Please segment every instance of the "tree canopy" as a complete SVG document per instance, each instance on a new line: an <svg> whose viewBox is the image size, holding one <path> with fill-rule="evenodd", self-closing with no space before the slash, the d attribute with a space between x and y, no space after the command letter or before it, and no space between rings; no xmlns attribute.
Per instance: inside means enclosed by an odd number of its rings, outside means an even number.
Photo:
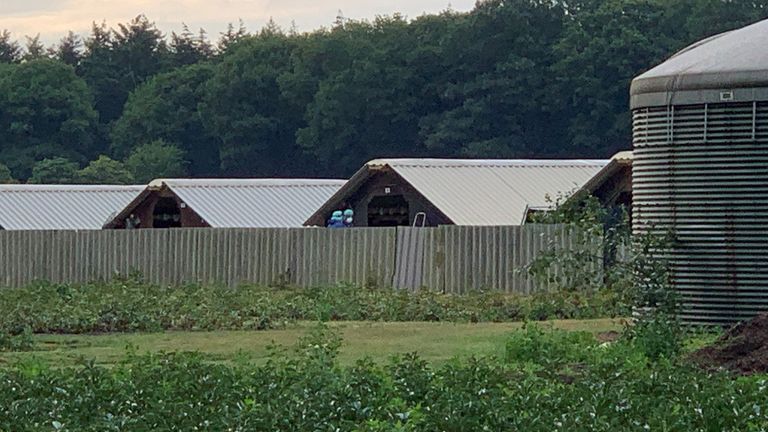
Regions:
<svg viewBox="0 0 768 432"><path fill-rule="evenodd" d="M8 31L0 31L0 159L20 181L67 181L66 176L43 175L64 158L78 170L88 172L87 181L141 181L162 176L347 177L368 160L379 157L582 158L606 157L631 146L631 120L628 104L631 79L685 46L716 33L743 26L768 16L768 0L741 2L717 0L480 0L470 12L447 11L410 20L395 14L364 22L340 18L329 27L308 33L285 32L273 23L252 34L240 23L215 36L183 26L182 32L163 35L149 18L142 16L113 28L95 22L89 35L82 37L70 32L55 46L45 49L36 35L16 42ZM88 164L96 159L95 166L114 169L111 175L98 177Z"/></svg>
<svg viewBox="0 0 768 432"><path fill-rule="evenodd" d="M63 157L79 162L88 160L96 154L95 139L97 113L93 107L93 100L88 86L75 72L71 66L52 60L43 59L29 61L15 65L0 65L0 161L10 167L16 178L25 179L29 177L34 163L44 158Z"/></svg>
<svg viewBox="0 0 768 432"><path fill-rule="evenodd" d="M176 178L185 176L187 173L187 163L184 158L184 152L177 147L173 145L168 144L161 140L156 140L147 144L136 147L126 161L126 166L138 183L147 183L156 178Z"/></svg>
<svg viewBox="0 0 768 432"><path fill-rule="evenodd" d="M61 157L54 157L41 160L34 165L32 169L31 175L28 180L29 183L40 184L69 184L76 183L78 166L75 162Z"/></svg>
<svg viewBox="0 0 768 432"><path fill-rule="evenodd" d="M100 155L96 160L92 161L84 168L77 172L76 177L78 183L85 184L109 184L124 185L134 183L134 176L125 166L122 162L114 160L104 155Z"/></svg>
<svg viewBox="0 0 768 432"><path fill-rule="evenodd" d="M0 184L13 184L17 182L15 178L13 177L11 172L9 168L5 165L4 164L0 164Z"/></svg>

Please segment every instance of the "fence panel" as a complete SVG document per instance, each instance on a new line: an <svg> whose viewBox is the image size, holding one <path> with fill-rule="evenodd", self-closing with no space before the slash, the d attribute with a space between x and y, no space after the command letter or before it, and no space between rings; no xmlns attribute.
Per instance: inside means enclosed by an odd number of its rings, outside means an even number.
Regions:
<svg viewBox="0 0 768 432"><path fill-rule="evenodd" d="M177 284L186 282L219 283L234 286L245 283L265 285L287 284L305 287L340 283L369 284L413 290L423 287L447 293L463 293L471 290L496 289L511 293L529 293L547 288L515 271L553 244L573 248L573 237L558 226L525 225L501 227L375 228L335 229L313 228L281 229L208 229L69 231L0 231L0 286L22 286L37 280L77 283L109 278L138 271L150 282L161 284Z"/></svg>
<svg viewBox="0 0 768 432"><path fill-rule="evenodd" d="M396 268L392 286L396 288L413 291L424 286L425 280L425 268L426 243L431 239L430 232L435 230L432 228L423 228L403 227L397 229L396 258Z"/></svg>
<svg viewBox="0 0 768 432"><path fill-rule="evenodd" d="M450 293L464 293L471 290L478 290L499 289L508 292L518 292L518 286L511 282L512 276L514 251L509 242L510 238L515 236L521 230L517 227L469 227L448 226L439 228L445 237L445 274L444 291Z"/></svg>
<svg viewBox="0 0 768 432"><path fill-rule="evenodd" d="M395 264L396 228L327 229L323 228L291 229L295 264L295 277L291 280L295 284L302 287L327 285L342 282L387 286L391 285Z"/></svg>
<svg viewBox="0 0 768 432"><path fill-rule="evenodd" d="M502 290L508 293L530 294L535 291L545 290L549 287L526 276L521 270L533 261L538 254L549 249L551 243L560 244L568 240L568 236L560 225L531 225L521 226L479 227L448 226L440 227L440 233L444 238L444 291L450 293L464 293L471 290Z"/></svg>
<svg viewBox="0 0 768 432"><path fill-rule="evenodd" d="M440 292L445 292L445 267L446 263L445 248L445 237L439 228L430 228L424 232L425 239L422 280L421 285L426 288Z"/></svg>

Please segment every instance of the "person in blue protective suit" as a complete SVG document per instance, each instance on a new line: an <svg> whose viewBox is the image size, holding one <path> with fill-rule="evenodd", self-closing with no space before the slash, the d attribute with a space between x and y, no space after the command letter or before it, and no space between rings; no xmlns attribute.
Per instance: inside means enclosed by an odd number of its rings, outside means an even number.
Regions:
<svg viewBox="0 0 768 432"><path fill-rule="evenodd" d="M354 211L350 208L347 209L343 211L343 223L345 227L352 227L354 224Z"/></svg>
<svg viewBox="0 0 768 432"><path fill-rule="evenodd" d="M327 227L330 228L344 228L344 223L343 212L339 210L333 212L331 217L328 222Z"/></svg>

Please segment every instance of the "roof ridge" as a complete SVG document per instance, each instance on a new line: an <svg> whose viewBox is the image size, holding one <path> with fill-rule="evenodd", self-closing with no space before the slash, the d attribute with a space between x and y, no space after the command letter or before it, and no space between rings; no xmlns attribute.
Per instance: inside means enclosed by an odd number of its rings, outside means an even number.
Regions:
<svg viewBox="0 0 768 432"><path fill-rule="evenodd" d="M24 185L20 187L8 187L14 185L0 185L0 192L5 193L38 192L36 193L47 192L64 193L68 192L72 193L93 192L108 192L112 191L119 192L123 192L133 190L141 190L147 186L121 186L115 185L116 187L109 186L93 185L95 187L67 187L63 185L60 187L49 187L52 186L59 186L57 185L45 185L42 187L28 187Z"/></svg>
<svg viewBox="0 0 768 432"><path fill-rule="evenodd" d="M168 185L172 188L203 188L201 187L210 188L301 188L314 187L337 186L341 183L317 183L315 184L184 184Z"/></svg>

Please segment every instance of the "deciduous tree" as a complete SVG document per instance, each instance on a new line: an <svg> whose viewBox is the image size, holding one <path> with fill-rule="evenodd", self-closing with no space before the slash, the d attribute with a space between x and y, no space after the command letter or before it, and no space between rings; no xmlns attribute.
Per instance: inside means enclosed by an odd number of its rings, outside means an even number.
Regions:
<svg viewBox="0 0 768 432"><path fill-rule="evenodd" d="M76 183L78 175L78 165L74 162L68 159L60 157L54 157L52 158L44 159L36 163L32 169L32 174L28 181L29 183L38 184L67 184Z"/></svg>
<svg viewBox="0 0 768 432"><path fill-rule="evenodd" d="M79 183L86 184L115 184L122 185L134 183L134 178L130 171L125 166L123 163L112 159L104 155L100 155L97 159L92 161L84 168L76 173L76 177Z"/></svg>
<svg viewBox="0 0 768 432"><path fill-rule="evenodd" d="M301 164L299 150L295 142L295 134L302 116L281 94L278 78L289 69L291 54L296 42L283 34L265 31L254 37L242 41L230 49L222 58L206 87L207 91L201 106L201 114L207 130L221 140L221 170L231 176L283 176L291 172L296 172L296 167Z"/></svg>
<svg viewBox="0 0 768 432"><path fill-rule="evenodd" d="M136 182L141 183L147 183L156 178L171 178L182 177L186 175L187 171L186 166L189 164L185 161L183 151L173 145L168 144L161 140L156 141L136 147L126 161L126 166L131 172Z"/></svg>
<svg viewBox="0 0 768 432"><path fill-rule="evenodd" d="M0 163L0 184L13 184L18 182L13 176L8 166L4 165L5 164Z"/></svg>
<svg viewBox="0 0 768 432"><path fill-rule="evenodd" d="M0 146L5 161L15 174L21 178L27 178L35 161L56 156L64 157L77 161L89 160L98 150L95 146L94 134L97 115L92 106L92 96L85 82L76 76L72 67L53 60L34 60L16 65L7 65L0 75Z"/></svg>
<svg viewBox="0 0 768 432"><path fill-rule="evenodd" d="M180 68L172 72L158 75L136 89L129 98L121 118L116 122L112 135L112 150L117 157L124 158L133 152L137 143L148 143L159 139L176 146L183 151L190 162L189 167L190 173L196 176L213 176L219 173L219 156L220 140L217 134L210 133L204 128L202 116L197 106L204 100L206 82L213 76L214 71L213 66L202 64Z"/></svg>

